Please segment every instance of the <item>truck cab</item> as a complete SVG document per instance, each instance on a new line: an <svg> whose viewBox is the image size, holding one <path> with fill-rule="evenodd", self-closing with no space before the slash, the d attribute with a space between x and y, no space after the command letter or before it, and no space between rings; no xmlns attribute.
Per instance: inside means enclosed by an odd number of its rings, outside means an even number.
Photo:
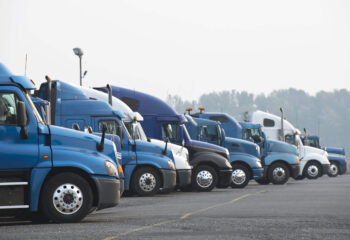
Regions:
<svg viewBox="0 0 350 240"><path fill-rule="evenodd" d="M303 145L300 135L300 131L293 126L290 122L284 119L283 115L283 111L281 108L281 117L266 112L260 111L255 111L247 114L245 120L253 123L260 124L264 133L265 133L268 139L275 140L280 140L296 146L298 149L301 160L300 163L300 174L301 178L306 177L310 179L315 179L322 176L323 174L327 174L329 169L330 163L328 159L328 155L326 151L316 148Z"/></svg>
<svg viewBox="0 0 350 240"><path fill-rule="evenodd" d="M347 161L344 148L330 147L321 147L320 143L320 139L319 136L312 135L308 135L305 133L301 138L302 141L304 145L325 150L328 154L328 158L330 162L330 166L328 174L329 177L336 177L337 175L341 175L346 173L347 169Z"/></svg>
<svg viewBox="0 0 350 240"><path fill-rule="evenodd" d="M82 220L86 215L94 209L101 209L115 206L120 202L120 184L118 172L115 162L116 148L113 142L99 137L65 128L49 125L42 120L31 99L29 93L36 88L33 81L23 76L15 76L2 64L0 64L0 131L1 135L0 154L0 211L7 211L14 210L40 214L41 220L49 220L57 222L74 222Z"/></svg>
<svg viewBox="0 0 350 240"><path fill-rule="evenodd" d="M138 113L130 111L127 106L117 99L114 99L112 105L106 101L102 101L98 99L98 95L104 94L98 91L88 88L77 86L61 81L56 80L51 83L52 92L49 98L47 96L47 83L43 83L35 95L49 101L53 107L51 122L56 125L71 128L78 125L80 130L91 127L93 132L101 132L101 126L106 125L106 133L119 136L121 143L122 165L125 179L124 184L125 191L136 194L140 196L147 196L155 194L161 190L168 191L174 188L176 184L176 175L173 152L170 149L148 142L139 120L142 120L142 116ZM122 109L120 105L124 106Z"/></svg>
<svg viewBox="0 0 350 240"><path fill-rule="evenodd" d="M206 142L224 147L228 149L230 153L230 161L233 170L231 188L242 188L246 186L251 179L258 179L263 177L264 170L259 159L260 155L260 150L259 146L251 142L246 141L225 136L225 131L221 127L219 122L199 118L195 118L189 115L192 108L187 108L189 114L185 115L187 121L185 125L191 138L200 141Z"/></svg>
<svg viewBox="0 0 350 240"><path fill-rule="evenodd" d="M226 113L204 112L204 108L200 107L200 112L193 114L193 116L204 119L220 122L220 125L225 132L227 136L233 139L240 139L243 146L248 144L247 140L254 142L260 147L260 155L259 155L265 170L263 179L262 177L255 180L261 184L266 184L270 182L277 184L283 184L287 182L290 176L294 178L298 177L300 169L298 153L296 147L281 142L268 140L261 130L252 128L254 126L248 126L251 128L246 128L247 126L243 126L234 118ZM251 154L252 148L246 152Z"/></svg>
<svg viewBox="0 0 350 240"><path fill-rule="evenodd" d="M146 134L151 138L162 140L168 139L171 142L187 148L189 152L189 162L193 167L191 184L193 189L199 191L211 191L215 186L220 187L228 187L231 182L232 168L229 159L229 154L228 150L220 146L215 145L191 139L184 124L187 121L183 114L178 114L175 110L166 103L158 98L144 93L120 87L112 86L113 95L121 100L129 106L133 111L137 111L143 116L144 120L141 124L145 130ZM99 90L107 92L106 88L97 88Z"/></svg>

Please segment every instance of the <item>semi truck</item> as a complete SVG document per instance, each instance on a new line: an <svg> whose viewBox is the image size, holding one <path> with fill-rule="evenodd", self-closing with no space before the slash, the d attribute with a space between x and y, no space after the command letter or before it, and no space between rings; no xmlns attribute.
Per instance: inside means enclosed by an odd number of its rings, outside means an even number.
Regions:
<svg viewBox="0 0 350 240"><path fill-rule="evenodd" d="M330 165L327 152L321 149L315 148L308 146L304 146L301 140L300 135L300 131L294 127L291 123L284 118L283 110L281 107L281 115L280 117L273 114L261 111L260 110L245 114L245 121L246 121L262 125L262 130L266 135L268 139L275 140L279 140L284 141L290 144L297 146L299 153L301 161L300 162L300 178L316 179L328 173Z"/></svg>
<svg viewBox="0 0 350 240"><path fill-rule="evenodd" d="M117 167L115 163L117 152L113 142L100 137L56 126L46 124L41 118L31 100L29 93L36 88L34 82L26 77L13 75L4 65L0 63L0 134L1 138L0 151L0 213L15 214L12 212L30 213L38 213L40 219L58 222L74 222L82 220L86 215L94 209L98 210L118 205L120 198L120 182Z"/></svg>
<svg viewBox="0 0 350 240"><path fill-rule="evenodd" d="M306 134L306 130L304 128L304 135L300 137L304 145L308 146L325 150L328 154L328 158L330 162L330 166L328 174L329 177L336 177L337 175L341 175L346 173L347 169L347 161L344 148L328 147L321 147L320 143L320 139L319 136L312 135L308 135Z"/></svg>
<svg viewBox="0 0 350 240"><path fill-rule="evenodd" d="M254 179L261 184L267 184L271 182L274 184L283 184L287 182L290 176L295 179L298 177L300 169L300 161L296 147L282 142L268 140L265 135L262 134L258 136L252 135L256 141L251 141L256 143L260 150L259 156L264 167L264 174L262 178ZM194 117L219 122L221 127L225 132L226 136L230 137L233 139L240 139L241 141L240 147L246 145L246 141L251 139L245 137L244 127L234 118L228 114L224 113L204 112L204 107L200 107L198 112L191 115ZM252 148L245 148L244 151L253 155Z"/></svg>
<svg viewBox="0 0 350 240"><path fill-rule="evenodd" d="M224 147L228 149L230 154L230 161L233 170L231 188L244 188L248 184L251 179L258 179L262 177L264 170L259 159L260 155L260 147L252 142L228 137L225 136L225 131L223 130L218 122L199 118L195 118L190 115L191 108L187 108L188 114L185 114L187 121L185 125L191 138L197 140L206 142Z"/></svg>
<svg viewBox="0 0 350 240"><path fill-rule="evenodd" d="M121 141L122 165L125 179L124 186L125 191L130 194L136 194L140 196L148 196L153 195L160 191L168 192L176 186L176 171L173 151L165 144L162 146L147 141L147 138L140 123L143 119L139 113L131 111L125 104L118 99L106 96L105 94L93 89L78 86L57 80L51 81L51 93L48 98L47 91L49 82L41 84L40 88L34 95L48 101L53 107L51 112L53 124L64 127L71 128L78 125L80 129L91 128L93 132L101 132L101 127L104 123L107 128L106 133L119 136ZM189 184L188 180L184 179L182 184ZM108 101L99 99L108 99Z"/></svg>
<svg viewBox="0 0 350 240"><path fill-rule="evenodd" d="M151 138L162 140L168 139L171 142L187 148L189 153L189 163L193 166L192 173L191 189L198 191L211 191L215 186L223 188L229 186L231 182L232 168L229 159L229 153L227 149L220 146L215 145L191 139L184 123L187 121L183 114L178 114L174 109L161 99L148 94L112 85L113 95L121 100L129 106L133 111L137 111L143 116L144 120L141 124L145 130L146 134ZM101 91L108 92L107 88L103 87L97 89Z"/></svg>

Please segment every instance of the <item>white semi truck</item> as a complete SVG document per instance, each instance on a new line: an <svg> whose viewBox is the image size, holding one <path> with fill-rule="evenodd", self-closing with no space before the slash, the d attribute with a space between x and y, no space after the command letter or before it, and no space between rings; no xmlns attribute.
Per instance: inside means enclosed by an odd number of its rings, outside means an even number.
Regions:
<svg viewBox="0 0 350 240"><path fill-rule="evenodd" d="M276 115L258 110L253 112L250 112L245 115L245 121L254 123L261 124L262 128L268 139L283 141L297 146L299 152L300 162L300 174L299 178L301 179L305 177L309 179L315 179L322 176L323 174L327 174L329 169L330 164L327 152L321 149L303 145L303 143L300 137L300 131L293 126L290 122L284 119L283 114L283 110L281 107L281 117L277 116Z"/></svg>

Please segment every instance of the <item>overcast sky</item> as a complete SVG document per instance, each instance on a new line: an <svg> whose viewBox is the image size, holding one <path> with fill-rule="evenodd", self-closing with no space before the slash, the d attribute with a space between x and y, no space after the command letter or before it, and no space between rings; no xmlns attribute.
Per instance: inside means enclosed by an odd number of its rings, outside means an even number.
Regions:
<svg viewBox="0 0 350 240"><path fill-rule="evenodd" d="M109 83L153 94L164 99L168 94L177 94L186 99L194 99L207 92L236 89L257 93L268 93L276 89L292 87L305 90L312 94L320 90L330 91L334 89L350 88L350 1L311 1L305 0L277 1L252 0L230 1L178 0L141 1L33 0L0 0L0 61L7 65L14 74L24 75L25 54L28 53L28 62L27 75L38 83L43 82L45 76L79 84L78 57L73 54L72 48L79 46L84 50L83 69L89 71L83 83L87 86L101 86Z"/></svg>

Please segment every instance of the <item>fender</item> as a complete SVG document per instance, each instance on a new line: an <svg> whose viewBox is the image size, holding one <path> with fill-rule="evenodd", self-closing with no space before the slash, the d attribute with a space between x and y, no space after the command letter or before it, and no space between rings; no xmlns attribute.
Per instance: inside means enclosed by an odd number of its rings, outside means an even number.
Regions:
<svg viewBox="0 0 350 240"><path fill-rule="evenodd" d="M298 156L293 154L287 154L279 153L273 152L275 153L269 153L264 159L266 167L267 166L272 165L274 162L279 161L283 161L290 165L294 165L298 164Z"/></svg>
<svg viewBox="0 0 350 240"><path fill-rule="evenodd" d="M230 162L231 164L237 161L240 161L245 163L249 165L250 168L259 168L259 165L258 167L257 162L261 162L259 161L261 160L253 156L248 154L234 153L230 153Z"/></svg>
<svg viewBox="0 0 350 240"><path fill-rule="evenodd" d="M198 164L206 162L209 163L217 168L217 170L222 169L229 169L232 167L231 166L226 158L216 153L210 152L198 152L194 154L190 162L191 165L195 168Z"/></svg>
<svg viewBox="0 0 350 240"><path fill-rule="evenodd" d="M340 165L342 166L346 166L346 160L344 155L343 158L340 154L340 156L338 155L334 155L331 153L329 154L328 155L328 159L331 163L331 161L336 162Z"/></svg>

